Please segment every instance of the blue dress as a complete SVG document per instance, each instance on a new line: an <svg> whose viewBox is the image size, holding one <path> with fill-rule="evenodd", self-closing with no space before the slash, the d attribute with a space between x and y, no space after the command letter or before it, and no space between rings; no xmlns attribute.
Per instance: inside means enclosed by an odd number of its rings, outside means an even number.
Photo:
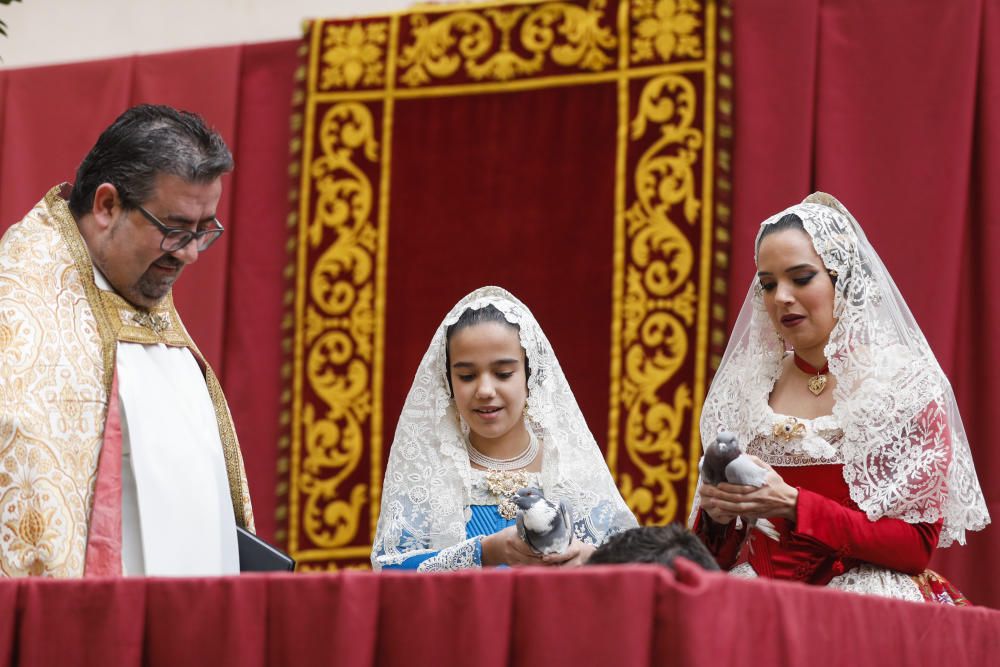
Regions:
<svg viewBox="0 0 1000 667"><path fill-rule="evenodd" d="M506 528L515 524L515 520L502 517L499 512L498 505L470 505L471 515L466 524L466 540L472 544L473 549L471 566L482 566L482 551L481 538L494 534ZM428 551L413 556L398 564L392 565L385 565L383 569L417 570L421 564L433 557L439 557L441 551Z"/></svg>
<svg viewBox="0 0 1000 667"><path fill-rule="evenodd" d="M505 519L500 513L498 504L499 500L489 489L485 471L472 469L471 503L467 506L466 540L440 550L417 550L414 555L396 564L385 564L382 569L419 570L423 571L452 570L473 567L482 567L482 538L496 533L515 524L515 519ZM536 472L527 473L527 485L541 488L540 474Z"/></svg>
<svg viewBox="0 0 1000 667"><path fill-rule="evenodd" d="M436 550L426 548L425 543L404 529L398 539L400 544L408 544L412 554L393 563L382 563L382 569L433 571L449 571L469 568L482 567L482 539L514 525L516 520L504 518L499 511L499 500L489 489L485 471L472 469L469 503L466 507L465 539L455 544ZM600 500L587 516L574 516L574 535L576 539L597 546L604 537L634 526L636 522L630 513L623 519L613 498ZM527 473L527 486L538 488L545 492L539 472Z"/></svg>

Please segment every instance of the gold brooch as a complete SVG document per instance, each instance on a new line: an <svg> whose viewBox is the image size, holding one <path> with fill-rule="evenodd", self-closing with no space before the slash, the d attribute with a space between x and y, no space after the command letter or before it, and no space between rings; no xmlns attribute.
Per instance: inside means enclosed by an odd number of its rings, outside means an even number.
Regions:
<svg viewBox="0 0 1000 667"><path fill-rule="evenodd" d="M513 497L516 491L529 485L527 473L520 471L515 472L505 471L489 470L486 479L489 490L498 500L498 510L501 516L508 520L513 519L516 515L517 508L513 501Z"/></svg>
<svg viewBox="0 0 1000 667"><path fill-rule="evenodd" d="M806 429L805 424L801 423L794 417L787 417L786 419L775 424L773 430L773 435L778 438L788 441L794 438L800 438L804 436Z"/></svg>

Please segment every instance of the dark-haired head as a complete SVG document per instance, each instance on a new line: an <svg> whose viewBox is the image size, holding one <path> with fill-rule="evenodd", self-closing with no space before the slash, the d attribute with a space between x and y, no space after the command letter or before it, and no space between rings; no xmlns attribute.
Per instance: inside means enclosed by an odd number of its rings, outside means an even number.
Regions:
<svg viewBox="0 0 1000 667"><path fill-rule="evenodd" d="M719 566L706 547L694 533L678 523L672 523L665 526L646 526L630 529L611 537L590 556L587 564L653 563L672 568L677 557L683 557L699 565L706 570L719 570Z"/></svg>
<svg viewBox="0 0 1000 667"><path fill-rule="evenodd" d="M804 234L808 237L809 236L800 217L793 213L788 213L780 218L774 223L764 226L761 230L756 242L755 251L755 255L759 253L761 244L765 238L776 233L791 230L797 230ZM837 282L837 273L829 270L827 272L835 286Z"/></svg>
<svg viewBox="0 0 1000 667"><path fill-rule="evenodd" d="M98 186L107 182L115 186L123 209L131 210L147 201L153 194L158 174L171 174L191 183L209 183L233 169L233 158L222 137L208 127L197 114L158 105L139 105L126 110L102 134L79 166L69 202L70 209L78 220L91 211Z"/></svg>
<svg viewBox="0 0 1000 667"><path fill-rule="evenodd" d="M759 252L760 245L764 238L772 234L782 231L790 230L794 229L806 233L803 223L800 217L792 212L781 217L777 221L762 228L757 240L755 249L755 253Z"/></svg>
<svg viewBox="0 0 1000 667"><path fill-rule="evenodd" d="M450 394L454 396L451 374L451 366L450 343L455 334L467 328L486 323L498 323L520 333L520 327L516 324L509 322L501 311L491 304L478 309L467 308L460 316L456 322L448 326L446 330L446 368ZM524 354L525 378L530 377L530 370L526 354Z"/></svg>

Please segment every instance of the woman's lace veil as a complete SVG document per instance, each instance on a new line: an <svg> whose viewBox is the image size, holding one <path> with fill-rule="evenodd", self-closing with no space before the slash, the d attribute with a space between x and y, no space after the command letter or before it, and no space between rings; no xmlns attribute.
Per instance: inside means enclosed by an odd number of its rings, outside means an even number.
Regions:
<svg viewBox="0 0 1000 667"><path fill-rule="evenodd" d="M969 445L951 386L890 275L852 215L832 196L817 192L802 202L763 221L755 249L765 228L791 213L798 216L827 269L837 273L834 301L835 325L824 351L835 380L833 414L842 429L843 474L852 498L872 521L886 515L912 523L944 521L939 546L965 542L965 530L981 530L990 520L972 461ZM735 431L743 444L771 429L766 408L786 348L769 320L757 282L754 277L722 360L707 397L701 417L701 440L707 444L721 430Z"/></svg>

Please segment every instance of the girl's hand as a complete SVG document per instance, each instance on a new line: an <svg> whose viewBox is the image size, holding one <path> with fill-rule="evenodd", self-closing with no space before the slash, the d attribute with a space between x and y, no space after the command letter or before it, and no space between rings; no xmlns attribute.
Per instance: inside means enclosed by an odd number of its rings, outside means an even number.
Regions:
<svg viewBox="0 0 1000 667"><path fill-rule="evenodd" d="M511 526L491 535L484 537L481 542L482 550L482 565L487 566L494 566L504 564L511 566L530 565L543 565L542 557L521 539L515 526Z"/></svg>
<svg viewBox="0 0 1000 667"><path fill-rule="evenodd" d="M595 546L580 541L574 538L566 551L561 554L551 554L542 556L542 562L547 565L564 566L577 566L585 564L589 559L590 555L596 550Z"/></svg>

